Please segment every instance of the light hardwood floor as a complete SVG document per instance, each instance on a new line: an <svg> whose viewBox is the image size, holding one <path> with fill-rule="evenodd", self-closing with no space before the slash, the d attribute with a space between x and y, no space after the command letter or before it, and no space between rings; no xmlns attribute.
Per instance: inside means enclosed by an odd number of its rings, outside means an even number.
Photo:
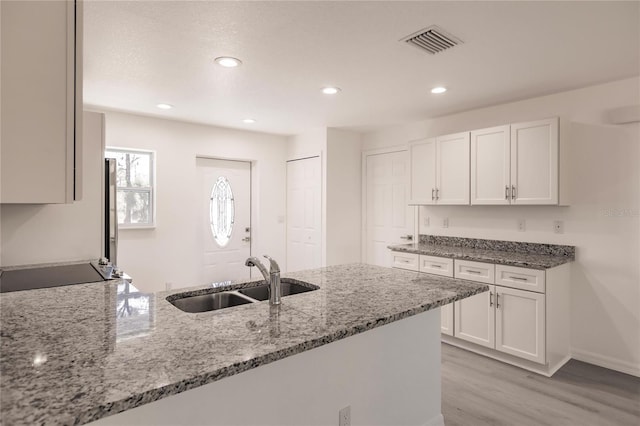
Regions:
<svg viewBox="0 0 640 426"><path fill-rule="evenodd" d="M532 426L546 425L553 426L608 426L640 426L640 378L613 371L578 361L571 360L550 379L446 344L442 344L442 410L446 426L483 426L487 425Z"/></svg>

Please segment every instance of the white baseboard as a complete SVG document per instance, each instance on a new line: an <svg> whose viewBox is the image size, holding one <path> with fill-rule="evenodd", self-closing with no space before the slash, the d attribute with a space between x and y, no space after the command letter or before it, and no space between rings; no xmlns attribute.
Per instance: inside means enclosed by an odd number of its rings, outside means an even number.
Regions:
<svg viewBox="0 0 640 426"><path fill-rule="evenodd" d="M572 358L581 361L599 366L631 375L638 377L640 377L640 364L635 364L591 352L578 349L572 348Z"/></svg>
<svg viewBox="0 0 640 426"><path fill-rule="evenodd" d="M442 414L439 414L439 415L430 419L424 426L445 426L444 418Z"/></svg>

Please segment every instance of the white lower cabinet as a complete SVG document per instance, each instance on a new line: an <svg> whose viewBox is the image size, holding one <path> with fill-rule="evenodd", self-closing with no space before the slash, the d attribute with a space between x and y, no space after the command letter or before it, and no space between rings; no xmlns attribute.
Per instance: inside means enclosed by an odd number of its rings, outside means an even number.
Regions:
<svg viewBox="0 0 640 426"><path fill-rule="evenodd" d="M539 270L423 255L414 254L411 264L394 263L395 267L489 284L489 291L441 307L441 330L443 341L544 375L550 376L570 359L569 336L569 296L570 264L565 264L545 270ZM416 259L419 267L415 266Z"/></svg>
<svg viewBox="0 0 640 426"><path fill-rule="evenodd" d="M461 339L483 346L491 348L495 348L495 317L494 302L495 286L491 285L489 291L458 301L454 302L454 336Z"/></svg>
<svg viewBox="0 0 640 426"><path fill-rule="evenodd" d="M496 286L495 317L495 349L525 359L538 363L544 364L546 360L545 353L545 295L543 294L503 287Z"/></svg>
<svg viewBox="0 0 640 426"><path fill-rule="evenodd" d="M454 334L454 303L450 303L441 307L441 333L446 335L453 336Z"/></svg>
<svg viewBox="0 0 640 426"><path fill-rule="evenodd" d="M543 294L490 285L490 291L455 302L454 307L454 337L485 347L503 352L538 363L545 363L545 302Z"/></svg>

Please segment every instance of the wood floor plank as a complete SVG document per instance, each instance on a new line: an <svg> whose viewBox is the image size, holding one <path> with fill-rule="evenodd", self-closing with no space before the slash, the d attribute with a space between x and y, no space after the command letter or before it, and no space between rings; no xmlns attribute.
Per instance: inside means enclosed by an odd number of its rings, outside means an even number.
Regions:
<svg viewBox="0 0 640 426"><path fill-rule="evenodd" d="M442 343L442 409L446 426L604 426L640 426L640 378L617 372L574 360L570 361L551 378L546 377Z"/></svg>

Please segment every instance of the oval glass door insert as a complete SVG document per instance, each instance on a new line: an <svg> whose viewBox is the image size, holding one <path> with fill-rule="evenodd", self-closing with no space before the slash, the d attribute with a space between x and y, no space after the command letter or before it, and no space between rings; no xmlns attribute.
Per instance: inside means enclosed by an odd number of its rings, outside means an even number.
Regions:
<svg viewBox="0 0 640 426"><path fill-rule="evenodd" d="M232 189L228 179L222 176L219 176L212 188L210 200L210 223L212 235L216 243L221 247L225 247L229 242L232 236L234 221L234 201Z"/></svg>

